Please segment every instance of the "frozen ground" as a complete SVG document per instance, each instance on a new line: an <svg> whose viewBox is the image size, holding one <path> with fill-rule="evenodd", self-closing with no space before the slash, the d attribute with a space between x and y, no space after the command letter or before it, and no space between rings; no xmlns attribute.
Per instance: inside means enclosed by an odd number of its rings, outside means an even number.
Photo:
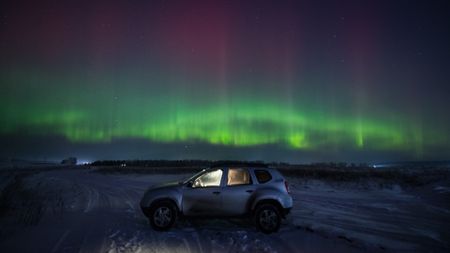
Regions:
<svg viewBox="0 0 450 253"><path fill-rule="evenodd" d="M382 186L372 185L327 183L322 181L288 178L294 199L293 211L278 233L270 235L259 233L249 222L240 220L200 220L180 221L170 232L155 232L149 226L138 205L139 200L146 188L152 184L180 179L185 175L164 175L160 174L144 175L131 174L125 175L105 175L78 167L74 169L53 170L36 173L14 179L14 174L1 173L0 184L3 194L1 205L9 207L0 215L0 247L3 252L368 252L448 252L450 235L447 229L450 225L450 184L446 182L403 190L399 185Z"/></svg>
<svg viewBox="0 0 450 253"><path fill-rule="evenodd" d="M296 207L293 211L290 222L294 224L324 235L341 238L353 243L395 252L448 252L450 235L450 188L448 182L442 182L432 185L420 187L403 189L398 185L379 186L373 185L343 184L332 184L319 181L300 181L294 185L293 195L295 199Z"/></svg>

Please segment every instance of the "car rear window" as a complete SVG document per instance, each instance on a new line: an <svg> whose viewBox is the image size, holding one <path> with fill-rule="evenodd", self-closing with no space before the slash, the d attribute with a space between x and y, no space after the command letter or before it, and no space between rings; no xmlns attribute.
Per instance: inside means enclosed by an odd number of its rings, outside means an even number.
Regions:
<svg viewBox="0 0 450 253"><path fill-rule="evenodd" d="M245 185L252 184L250 175L246 169L238 168L229 168L228 175L228 180L227 185L230 186L241 185Z"/></svg>
<svg viewBox="0 0 450 253"><path fill-rule="evenodd" d="M271 174L268 171L264 170L255 170L254 172L257 179L259 183L265 183L271 180L272 178Z"/></svg>

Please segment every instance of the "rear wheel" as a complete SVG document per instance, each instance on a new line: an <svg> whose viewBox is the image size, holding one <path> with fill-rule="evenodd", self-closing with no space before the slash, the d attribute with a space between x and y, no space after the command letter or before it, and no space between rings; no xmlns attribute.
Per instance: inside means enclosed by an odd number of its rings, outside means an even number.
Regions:
<svg viewBox="0 0 450 253"><path fill-rule="evenodd" d="M256 208L254 220L255 219L256 227L264 233L270 233L278 231L279 228L281 223L281 218L280 213L277 207L273 205L269 204L262 204Z"/></svg>
<svg viewBox="0 0 450 253"><path fill-rule="evenodd" d="M153 205L151 209L148 217L151 225L153 229L160 231L162 231L170 229L174 224L176 220L177 216L177 210L174 204L169 201L162 201Z"/></svg>

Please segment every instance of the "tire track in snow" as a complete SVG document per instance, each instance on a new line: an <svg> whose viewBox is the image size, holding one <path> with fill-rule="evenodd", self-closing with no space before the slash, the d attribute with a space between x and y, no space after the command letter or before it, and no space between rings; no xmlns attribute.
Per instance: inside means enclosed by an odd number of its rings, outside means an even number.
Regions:
<svg viewBox="0 0 450 253"><path fill-rule="evenodd" d="M85 193L87 193L87 201L86 206L84 210L84 213L90 212L98 203L99 202L100 194L98 190L94 188L90 187L84 185Z"/></svg>
<svg viewBox="0 0 450 253"><path fill-rule="evenodd" d="M59 248L63 242L70 232L70 230L66 230L59 240L58 241L53 248L51 252L54 253L58 252Z"/></svg>

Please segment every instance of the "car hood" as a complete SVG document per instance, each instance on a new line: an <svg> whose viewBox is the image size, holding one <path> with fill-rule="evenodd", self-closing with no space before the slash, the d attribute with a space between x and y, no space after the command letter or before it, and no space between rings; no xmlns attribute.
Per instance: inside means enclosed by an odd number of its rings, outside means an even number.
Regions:
<svg viewBox="0 0 450 253"><path fill-rule="evenodd" d="M173 182L169 182L160 184L156 184L149 187L147 190L148 191L163 189L168 188L176 188L181 186L181 184L179 182L175 181Z"/></svg>
<svg viewBox="0 0 450 253"><path fill-rule="evenodd" d="M178 193L183 185L178 183L180 182L169 182L161 184L156 184L149 187L145 192L140 202L140 206L148 207L150 204L154 199L163 197L166 198L171 198L176 199L176 196L180 195Z"/></svg>

